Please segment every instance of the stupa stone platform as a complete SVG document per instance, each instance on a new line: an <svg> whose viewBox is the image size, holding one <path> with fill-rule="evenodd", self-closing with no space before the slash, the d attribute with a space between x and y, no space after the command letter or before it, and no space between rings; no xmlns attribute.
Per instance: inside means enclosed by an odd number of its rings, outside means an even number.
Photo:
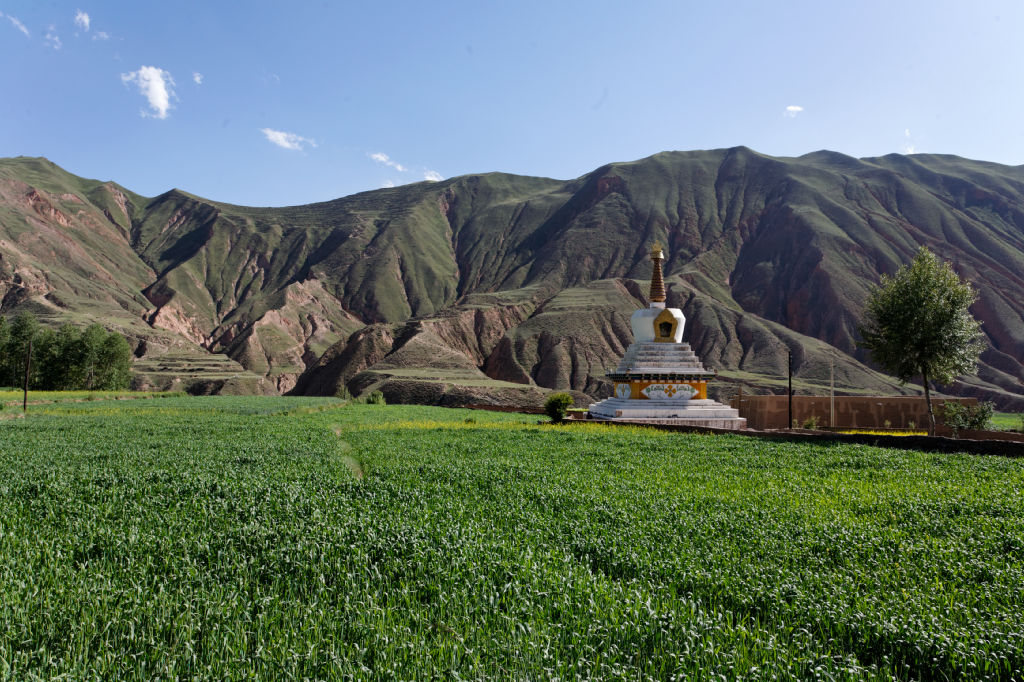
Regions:
<svg viewBox="0 0 1024 682"><path fill-rule="evenodd" d="M739 417L738 410L707 398L707 382L716 374L706 369L688 344L681 341L686 318L679 309L665 307L665 293L661 270L662 251L657 244L651 254L654 265L649 308L638 310L630 317L634 338L615 371L606 375L615 382L615 396L589 406L588 417L595 419L630 422L685 425L723 429L741 429L746 427L746 420Z"/></svg>

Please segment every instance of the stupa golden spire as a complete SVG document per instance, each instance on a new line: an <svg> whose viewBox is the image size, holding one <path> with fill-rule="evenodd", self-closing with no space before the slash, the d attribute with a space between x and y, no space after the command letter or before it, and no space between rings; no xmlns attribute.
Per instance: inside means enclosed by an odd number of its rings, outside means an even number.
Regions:
<svg viewBox="0 0 1024 682"><path fill-rule="evenodd" d="M664 303L666 300L666 292L664 284L661 263L664 258L660 242L656 241L652 248L650 256L653 263L653 271L650 290L649 300L653 303Z"/></svg>

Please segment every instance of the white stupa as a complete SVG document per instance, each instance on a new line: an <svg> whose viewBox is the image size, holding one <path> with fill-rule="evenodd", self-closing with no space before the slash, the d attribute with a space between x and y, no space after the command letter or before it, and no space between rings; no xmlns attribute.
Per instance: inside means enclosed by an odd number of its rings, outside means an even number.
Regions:
<svg viewBox="0 0 1024 682"><path fill-rule="evenodd" d="M589 417L595 419L650 423L688 425L730 429L746 428L746 419L740 418L737 410L707 398L707 381L716 374L706 369L687 343L682 342L685 318L679 309L665 307L666 294L663 280L661 263L664 258L660 245L655 244L650 256L654 264L650 296L650 307L638 310L630 317L634 339L615 371L606 375L615 382L614 396L589 406Z"/></svg>

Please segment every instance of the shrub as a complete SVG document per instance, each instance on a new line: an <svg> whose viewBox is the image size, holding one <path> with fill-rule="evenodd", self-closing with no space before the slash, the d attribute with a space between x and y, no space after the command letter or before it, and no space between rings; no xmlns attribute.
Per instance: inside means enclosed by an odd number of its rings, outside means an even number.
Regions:
<svg viewBox="0 0 1024 682"><path fill-rule="evenodd" d="M561 423L565 418L569 407L575 404L572 396L566 393L556 393L549 396L544 405L545 413L549 416L553 423Z"/></svg>
<svg viewBox="0 0 1024 682"><path fill-rule="evenodd" d="M968 428L974 430L987 430L991 428L991 419L994 412L994 404L990 401L983 401L968 410L969 414L969 421Z"/></svg>
<svg viewBox="0 0 1024 682"><path fill-rule="evenodd" d="M803 429L816 430L819 425L819 418L816 416L811 416L804 420L802 427Z"/></svg>
<svg viewBox="0 0 1024 682"><path fill-rule="evenodd" d="M954 401L943 402L940 412L944 424L952 429L954 433L954 438L959 438L959 430L987 430L989 424L994 408L993 402L985 401L980 402L976 405L970 406Z"/></svg>
<svg viewBox="0 0 1024 682"><path fill-rule="evenodd" d="M351 400L353 396L347 387L344 383L340 383L337 388L335 393L335 397L345 400Z"/></svg>
<svg viewBox="0 0 1024 682"><path fill-rule="evenodd" d="M386 401L383 393L379 390L375 390L368 395L365 400L365 403L369 405L386 405Z"/></svg>

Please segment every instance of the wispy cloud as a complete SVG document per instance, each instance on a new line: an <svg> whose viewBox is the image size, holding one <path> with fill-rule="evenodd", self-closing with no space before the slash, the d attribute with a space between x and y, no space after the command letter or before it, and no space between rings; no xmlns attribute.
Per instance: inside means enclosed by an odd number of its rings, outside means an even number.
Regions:
<svg viewBox="0 0 1024 682"><path fill-rule="evenodd" d="M804 111L804 107L797 105L790 105L785 108L783 113L785 117L794 118L800 113Z"/></svg>
<svg viewBox="0 0 1024 682"><path fill-rule="evenodd" d="M389 179L387 179L381 183L381 188L391 188L395 187L395 182Z"/></svg>
<svg viewBox="0 0 1024 682"><path fill-rule="evenodd" d="M386 154L379 152L370 154L371 159L377 162L393 168L398 171L403 172L407 171L409 169L401 164L394 161Z"/></svg>
<svg viewBox="0 0 1024 682"><path fill-rule="evenodd" d="M192 78L195 84L200 85L203 83L204 75L198 72L193 72Z"/></svg>
<svg viewBox="0 0 1024 682"><path fill-rule="evenodd" d="M44 37L46 45L56 50L60 50L62 46L62 42L57 33L55 25L50 25Z"/></svg>
<svg viewBox="0 0 1024 682"><path fill-rule="evenodd" d="M135 84L147 101L152 113L141 112L142 116L149 116L159 119L166 119L171 106L171 99L176 97L173 88L175 84L169 72L154 66L142 66L139 70L121 75L122 82L128 85Z"/></svg>
<svg viewBox="0 0 1024 682"><path fill-rule="evenodd" d="M904 141L903 150L904 154L913 154L917 152L912 136L910 129L906 128L904 132Z"/></svg>
<svg viewBox="0 0 1024 682"><path fill-rule="evenodd" d="M109 40L109 34L103 31L99 31L93 34L92 40Z"/></svg>
<svg viewBox="0 0 1024 682"><path fill-rule="evenodd" d="M424 180L431 181L440 181L444 180L444 177L436 171L432 170L426 170L424 173Z"/></svg>
<svg viewBox="0 0 1024 682"><path fill-rule="evenodd" d="M275 130L267 128L261 128L260 130L265 136L267 140L280 147L291 150L303 150L305 143L312 147L317 146L314 140L297 135L293 133Z"/></svg>
<svg viewBox="0 0 1024 682"><path fill-rule="evenodd" d="M17 18L11 15L6 15L6 17L16 29L23 33L26 37L30 37L30 33L24 24ZM0 17L4 17L4 13L0 13Z"/></svg>
<svg viewBox="0 0 1024 682"><path fill-rule="evenodd" d="M76 10L76 13L74 17L74 21L75 25L84 31L89 32L91 22L88 13L81 10Z"/></svg>

